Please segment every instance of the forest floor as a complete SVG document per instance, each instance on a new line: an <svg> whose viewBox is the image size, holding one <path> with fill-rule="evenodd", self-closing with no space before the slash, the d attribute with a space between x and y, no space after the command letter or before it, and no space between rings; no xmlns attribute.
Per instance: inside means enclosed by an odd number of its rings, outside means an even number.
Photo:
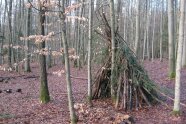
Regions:
<svg viewBox="0 0 186 124"><path fill-rule="evenodd" d="M8 77L8 81L0 82L0 89L3 93L0 93L0 124L69 124L69 116L67 96L66 87L65 75L63 73L60 78L56 75L53 75L53 72L63 69L63 66L54 66L48 70L48 83L51 100L48 104L40 104L39 99L39 68L38 64L32 64L32 73L24 73L20 74L15 72L8 72L0 71L0 77ZM166 102L169 107L167 107L161 104L158 104L152 107L147 107L139 110L129 111L127 112L115 109L111 103L110 99L93 101L93 107L89 108L85 103L86 94L87 88L87 71L86 66L80 70L76 68L71 68L71 75L75 77L80 77L84 79L72 78L73 92L75 105L80 107L75 111L79 117L78 124L111 124L117 121L115 116L122 115L128 115L132 116L137 124L186 124L186 108L182 106L182 115L178 117L171 115L173 101L168 99ZM145 61L144 65L150 76L154 81L162 86L169 88L173 91L174 85L174 79L167 78L167 71L168 73L167 65L167 61L159 62L159 60L154 60L154 62ZM182 82L181 91L181 102L186 104L186 69L183 69L182 71L181 84ZM3 91L8 89L12 89L12 93L7 93ZM21 89L23 93L16 92L17 89Z"/></svg>

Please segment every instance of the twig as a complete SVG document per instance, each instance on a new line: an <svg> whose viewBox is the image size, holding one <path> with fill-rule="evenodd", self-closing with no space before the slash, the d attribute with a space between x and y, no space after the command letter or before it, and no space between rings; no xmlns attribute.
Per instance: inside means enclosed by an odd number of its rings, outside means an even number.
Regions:
<svg viewBox="0 0 186 124"><path fill-rule="evenodd" d="M87 78L79 77L75 77L71 75L70 77L75 79L88 80Z"/></svg>

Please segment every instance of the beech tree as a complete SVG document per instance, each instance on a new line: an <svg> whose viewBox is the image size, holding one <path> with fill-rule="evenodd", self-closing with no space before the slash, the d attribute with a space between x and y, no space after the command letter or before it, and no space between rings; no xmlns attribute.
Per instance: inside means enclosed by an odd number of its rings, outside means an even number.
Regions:
<svg viewBox="0 0 186 124"><path fill-rule="evenodd" d="M134 52L137 54L139 48L140 36L140 0L137 0L136 9L136 28L135 41Z"/></svg>
<svg viewBox="0 0 186 124"><path fill-rule="evenodd" d="M180 5L180 13L179 28L179 35L178 48L177 55L176 68L176 72L175 87L175 91L174 106L173 110L174 114L180 114L180 96L181 88L180 90L181 86L181 73L182 57L183 50L184 36L184 29L185 13L185 8L186 4L185 0L181 0L180 3L181 7Z"/></svg>
<svg viewBox="0 0 186 124"><path fill-rule="evenodd" d="M12 67L12 58L11 60L12 54L12 50L11 46L12 42L12 6L13 0L10 0L8 6L9 4L9 8L7 12L8 14L8 26L9 28L8 35L9 33L8 38L9 36L8 43L8 66L11 67ZM7 4L7 0L5 0L6 5Z"/></svg>
<svg viewBox="0 0 186 124"><path fill-rule="evenodd" d="M1 50L0 48L1 52L0 50L1 54L1 62L0 63L3 64L4 64L4 59L3 48L5 40L5 26L6 18L6 14L8 7L7 8L7 3L5 0L4 10L3 14L2 23L1 29L2 33L1 36L2 34L1 39Z"/></svg>
<svg viewBox="0 0 186 124"><path fill-rule="evenodd" d="M115 14L114 9L114 0L110 0L110 9L111 23L111 42L112 46L110 47L112 47L111 52L112 50L112 55L111 62L112 60L111 67L111 96L114 101L115 98L115 94L116 96L115 92L114 87L116 83L115 80L115 72L116 74L115 69L115 54L116 46L115 42L116 44L115 39L115 16L114 12Z"/></svg>
<svg viewBox="0 0 186 124"><path fill-rule="evenodd" d="M91 67L92 53L92 31L93 25L92 27L93 22L93 18L92 14L93 10L93 4L94 6L93 1L94 0L89 0L89 31L88 38L89 36L88 49L88 101L91 105L92 95L92 80Z"/></svg>
<svg viewBox="0 0 186 124"><path fill-rule="evenodd" d="M164 20L163 22L164 17L163 19L164 9L164 0L161 0L161 5L162 3L161 10L161 16L160 29L160 61L164 60L163 59L163 51L162 47L163 41L163 29L164 23L163 25Z"/></svg>
<svg viewBox="0 0 186 124"><path fill-rule="evenodd" d="M46 62L46 56L43 54L39 54L39 59L40 75L40 99L41 103L46 103L50 101L50 99L48 87L47 77ZM44 5L46 1L47 3L47 0L45 1L38 0L39 10L39 19L40 19L39 23L40 31L40 35L43 35L44 37L45 33L45 29L44 25L45 21L45 15L46 7ZM39 49L42 51L45 47L45 41L44 41L40 43L39 44Z"/></svg>
<svg viewBox="0 0 186 124"><path fill-rule="evenodd" d="M62 27L61 33L63 44L64 49L65 65L65 69L66 79L67 87L68 99L68 103L70 114L70 120L72 124L76 124L77 122L77 118L75 113L73 100L72 91L71 81L70 74L69 56L68 49L67 39L66 32L65 13L65 0L62 0L61 3L60 11L62 12L59 13L61 24L61 29Z"/></svg>
<svg viewBox="0 0 186 124"><path fill-rule="evenodd" d="M168 39L169 43L168 41L169 46L168 44L169 52L169 67L168 65L169 71L169 76L170 78L174 78L175 76L175 37L173 36L175 36L174 32L175 34L174 26L175 28L174 23L175 25L174 20L174 0L168 0L168 31L169 41Z"/></svg>
<svg viewBox="0 0 186 124"><path fill-rule="evenodd" d="M25 71L27 72L31 72L30 63L30 51L29 40L26 40L25 45L27 49L26 48L25 58L26 62L25 60ZM31 9L33 8L30 8L32 7L28 8L27 17L27 38L30 34L31 26ZM31 0L30 2L32 2ZM29 3L29 0L28 1Z"/></svg>

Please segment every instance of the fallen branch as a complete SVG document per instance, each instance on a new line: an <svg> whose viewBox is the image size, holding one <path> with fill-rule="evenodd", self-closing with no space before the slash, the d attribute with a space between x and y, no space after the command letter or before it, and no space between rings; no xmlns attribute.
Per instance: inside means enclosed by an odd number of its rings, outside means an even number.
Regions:
<svg viewBox="0 0 186 124"><path fill-rule="evenodd" d="M162 92L158 90L157 90L160 94L173 101L174 101L174 99ZM180 104L181 105L186 108L186 104L182 103L181 101Z"/></svg>
<svg viewBox="0 0 186 124"><path fill-rule="evenodd" d="M75 79L88 80L87 78L79 77L75 77L71 75L70 77Z"/></svg>
<svg viewBox="0 0 186 124"><path fill-rule="evenodd" d="M33 76L28 76L24 77L24 79L37 78L39 78L39 76L31 75Z"/></svg>

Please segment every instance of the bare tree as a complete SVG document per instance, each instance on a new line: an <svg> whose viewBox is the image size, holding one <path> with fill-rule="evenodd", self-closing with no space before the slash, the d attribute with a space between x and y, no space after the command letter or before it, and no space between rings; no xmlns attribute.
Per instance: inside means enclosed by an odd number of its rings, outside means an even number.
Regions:
<svg viewBox="0 0 186 124"><path fill-rule="evenodd" d="M185 21L185 25L184 26L185 28L184 28L184 44L183 44L182 67L186 67L186 21ZM186 18L186 15L185 18ZM186 19L185 20L186 20Z"/></svg>
<svg viewBox="0 0 186 124"><path fill-rule="evenodd" d="M185 12L185 6L186 6L185 2L186 4L185 0L181 0L180 2L181 2L180 14L179 29L179 37L178 46L177 57L176 70L175 89L175 93L174 106L173 110L174 114L180 114L180 96L181 80L180 82L181 76L181 72L182 56L183 49L184 33L184 28Z"/></svg>
<svg viewBox="0 0 186 124"><path fill-rule="evenodd" d="M12 51L11 47L12 41L12 6L13 0L10 0L9 3L9 8L7 12L8 12L8 22L9 30L8 35L9 33L8 38L9 36L8 45L8 66L11 67L12 67L12 63L11 58ZM5 0L6 5L7 4L7 0Z"/></svg>
<svg viewBox="0 0 186 124"><path fill-rule="evenodd" d="M41 103L46 103L50 101L50 99L48 87L47 77L46 64L46 56L44 54L40 54L39 56L40 70L40 99ZM45 15L46 7L44 6L44 2L48 2L47 1L43 1L43 2L40 0L38 0L39 10L39 14L40 20L39 24L40 30L40 35L43 35L44 37L45 33L45 28L43 24L45 23ZM41 50L45 48L45 43L44 41L40 43L39 44L39 49Z"/></svg>
<svg viewBox="0 0 186 124"><path fill-rule="evenodd" d="M168 0L168 26L169 42L169 76L170 78L174 78L175 76L175 40L174 42L175 38L174 36L175 36L174 32L175 34L174 27L174 23L175 25L174 20L174 0Z"/></svg>
<svg viewBox="0 0 186 124"><path fill-rule="evenodd" d="M7 5L8 7L6 0L5 1L4 10L2 22L4 24L1 26L2 30L2 35L1 48L1 52L0 50L1 54L2 58L1 57L1 62L0 63L3 64L4 64L4 60L3 47L5 39L5 27L6 17L6 13L8 8Z"/></svg>
<svg viewBox="0 0 186 124"><path fill-rule="evenodd" d="M67 41L66 30L65 15L65 10L64 8L65 0L62 0L61 3L60 11L61 10L60 15L61 27L62 29L61 33L63 44L64 49L65 65L66 80L67 84L68 100L69 109L70 113L70 119L72 124L76 124L77 122L77 118L74 110L74 106L72 92L71 80L70 75L70 70L69 59L68 48Z"/></svg>
<svg viewBox="0 0 186 124"><path fill-rule="evenodd" d="M153 27L152 40L152 44L151 42L152 46L152 48L151 46L152 50L151 53L152 51L151 59L153 62L154 58L154 48L155 36L156 22L156 9L154 9L154 12L153 17L154 15L153 20Z"/></svg>
<svg viewBox="0 0 186 124"><path fill-rule="evenodd" d="M30 51L29 42L27 39L25 43L27 49L26 50L25 57L26 61L25 62L25 71L27 72L31 72L30 63L30 56L29 49ZM31 21L30 23L31 19L31 8L32 7L28 8L27 19L27 38L30 34L31 26ZM32 1L33 0L30 1L31 3ZM27 1L29 2L29 0Z"/></svg>
<svg viewBox="0 0 186 124"><path fill-rule="evenodd" d="M115 97L115 92L114 88L115 82L116 84L114 77L115 79L115 49L116 51L115 44L115 21L114 6L114 0L110 0L110 9L111 23L111 35L112 39L111 37L112 47L112 51L111 49L112 53L112 55L111 62L112 60L111 65L111 96L114 101Z"/></svg>
<svg viewBox="0 0 186 124"><path fill-rule="evenodd" d="M93 0L89 0L89 29L87 30L89 30L88 34L89 32L88 37L89 37L88 46L88 101L90 104L91 106L92 92L92 80L91 67L92 53L92 28L93 28L92 26L93 22L93 18L92 14L93 10L93 4L94 6L93 2L94 4Z"/></svg>
<svg viewBox="0 0 186 124"><path fill-rule="evenodd" d="M164 17L163 19L164 7L164 0L162 0L161 3L162 4L161 11L161 16L160 29L160 61L162 61L163 57L162 42L163 44L163 29L164 23L163 25L164 20L163 22Z"/></svg>
<svg viewBox="0 0 186 124"><path fill-rule="evenodd" d="M137 54L139 47L140 33L140 0L137 0L136 9L136 28L135 41L134 52Z"/></svg>

